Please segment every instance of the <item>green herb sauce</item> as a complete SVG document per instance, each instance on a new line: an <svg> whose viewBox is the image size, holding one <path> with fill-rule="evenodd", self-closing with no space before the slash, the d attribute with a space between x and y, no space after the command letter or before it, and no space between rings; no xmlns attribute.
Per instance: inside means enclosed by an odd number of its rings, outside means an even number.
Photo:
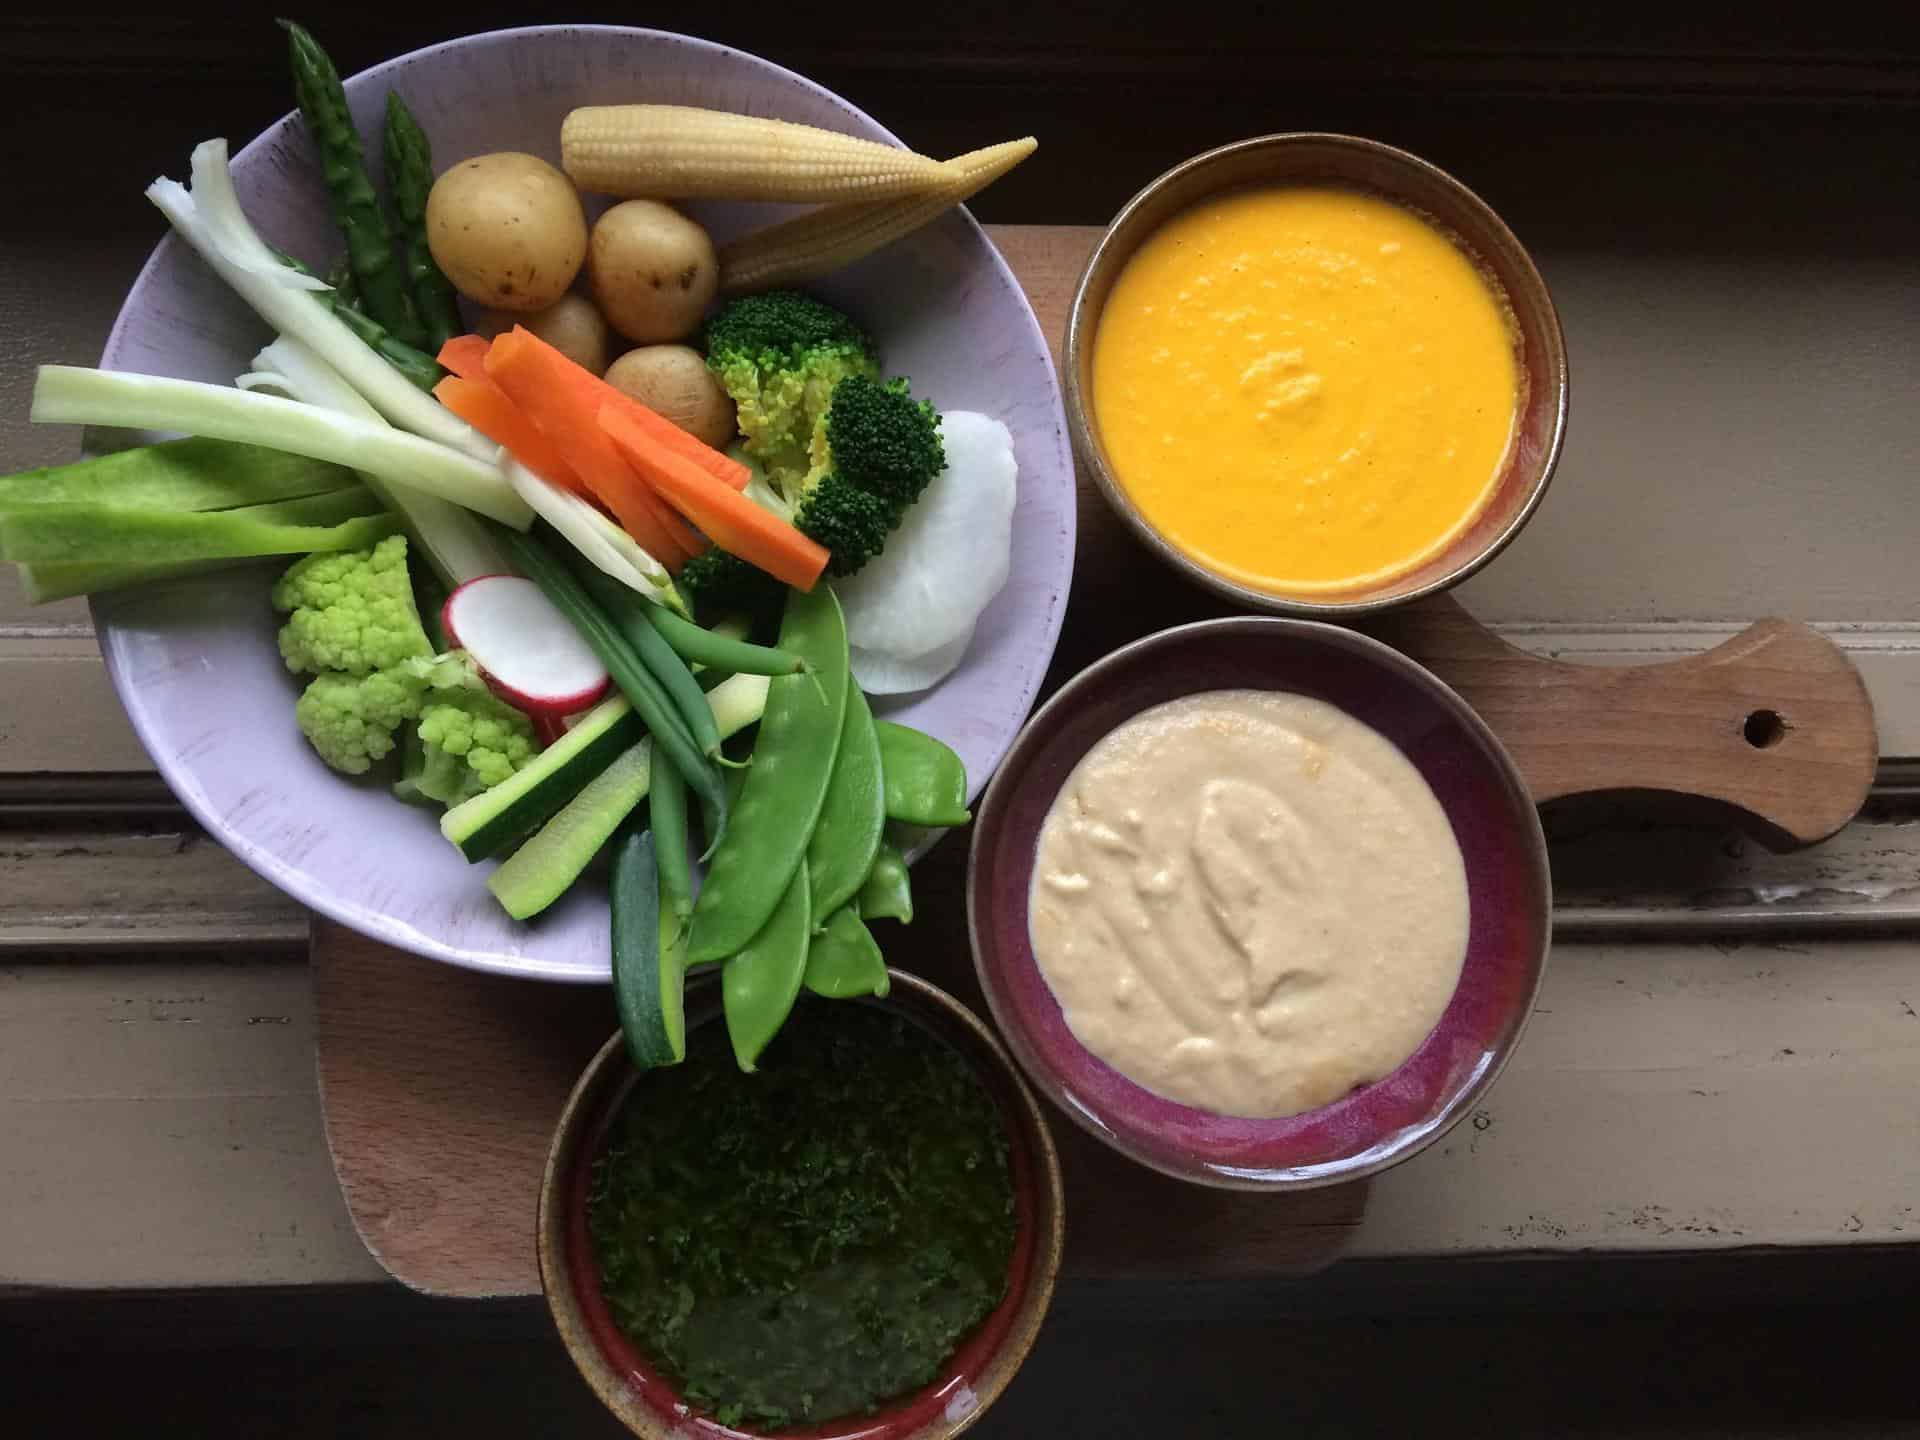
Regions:
<svg viewBox="0 0 1920 1440"><path fill-rule="evenodd" d="M750 1075L740 1072L718 1023L690 1031L685 1063L647 1074L615 1121L607 1153L596 1165L588 1217L608 1303L617 1324L692 1402L725 1423L770 1428L874 1411L886 1400L932 1381L960 1341L1002 1300L1016 1231L1006 1132L996 1106L962 1058L911 1022L867 1005L802 1002Z"/></svg>

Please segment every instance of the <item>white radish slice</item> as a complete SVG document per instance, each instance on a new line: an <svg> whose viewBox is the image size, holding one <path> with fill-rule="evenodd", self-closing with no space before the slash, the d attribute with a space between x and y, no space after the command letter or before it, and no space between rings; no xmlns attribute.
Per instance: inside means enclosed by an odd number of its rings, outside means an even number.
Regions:
<svg viewBox="0 0 1920 1440"><path fill-rule="evenodd" d="M534 582L518 576L489 575L463 583L447 598L441 618L449 643L467 651L495 691L510 704L537 716L559 717L588 708L605 696L611 681L602 663Z"/></svg>
<svg viewBox="0 0 1920 1440"><path fill-rule="evenodd" d="M920 656L900 658L856 647L849 646L851 673L861 689L870 695L899 695L923 691L939 683L960 664L971 642L973 632L971 626L966 633L944 646Z"/></svg>
<svg viewBox="0 0 1920 1440"><path fill-rule="evenodd" d="M905 660L943 650L970 633L982 612L1007 581L1010 565L1017 467L1007 426L976 412L953 411L941 417L947 465L909 511L879 557L835 587L845 613L850 644L873 655Z"/></svg>

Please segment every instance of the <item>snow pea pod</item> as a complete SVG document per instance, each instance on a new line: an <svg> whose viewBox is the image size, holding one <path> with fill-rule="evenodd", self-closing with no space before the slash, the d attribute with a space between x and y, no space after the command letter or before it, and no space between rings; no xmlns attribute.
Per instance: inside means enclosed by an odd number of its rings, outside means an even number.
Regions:
<svg viewBox="0 0 1920 1440"><path fill-rule="evenodd" d="M811 926L808 877L803 857L792 874L765 925L744 947L727 959L722 971L723 1014L739 1068L752 1073L761 1052L783 1025L798 996L806 968Z"/></svg>
<svg viewBox="0 0 1920 1440"><path fill-rule="evenodd" d="M856 912L856 906L846 905L833 912L822 929L813 935L807 953L803 980L807 989L826 998L841 999L867 995L886 996L891 984L881 951Z"/></svg>
<svg viewBox="0 0 1920 1440"><path fill-rule="evenodd" d="M863 921L886 917L909 925L913 917L913 905L908 869L904 856L895 846L883 842L858 897L859 910Z"/></svg>
<svg viewBox="0 0 1920 1440"><path fill-rule="evenodd" d="M971 818L966 806L967 779L963 763L955 752L933 737L894 722L878 721L876 726L885 784L885 808L887 819L927 827L948 827L966 824Z"/></svg>
<svg viewBox="0 0 1920 1440"><path fill-rule="evenodd" d="M857 684L848 685L843 724L824 803L807 851L814 917L820 921L833 914L856 895L874 864L885 822L881 758L871 710Z"/></svg>
<svg viewBox="0 0 1920 1440"><path fill-rule="evenodd" d="M766 706L747 777L710 865L695 907L688 949L691 964L732 957L762 930L802 864L826 795L841 732L850 681L845 627L839 604L829 588L823 584L810 593L792 592L781 625L780 647L804 658L813 672L769 679Z"/></svg>

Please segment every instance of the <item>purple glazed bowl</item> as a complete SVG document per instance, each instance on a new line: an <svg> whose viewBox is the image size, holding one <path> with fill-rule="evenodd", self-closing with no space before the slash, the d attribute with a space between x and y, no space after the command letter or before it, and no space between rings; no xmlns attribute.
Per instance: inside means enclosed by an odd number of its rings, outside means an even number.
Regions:
<svg viewBox="0 0 1920 1440"><path fill-rule="evenodd" d="M271 563L99 595L92 610L108 671L133 727L173 792L211 835L251 868L303 904L372 938L446 963L523 978L604 984L609 978L609 914L604 885L578 884L533 925L510 920L485 888L492 862L469 866L425 810L395 803L384 784L352 782L326 769L293 723L300 686L279 660L268 589L283 564ZM983 410L1010 427L1019 469L1010 578L982 615L962 664L935 688L884 702L880 713L938 736L960 754L976 787L991 773L1033 701L1054 650L1072 574L1075 518L1074 470L1049 346L1017 280L971 216L959 209L810 289L867 323L889 369L944 409ZM427 131L440 167L493 150L529 151L557 163L562 120L575 105L645 102L701 106L793 120L885 143L895 139L876 119L806 78L736 49L667 32L604 26L559 25L490 32L415 50L347 79L345 89L378 182L384 96L399 92ZM101 359L105 368L229 384L271 333L181 242L163 238L129 292ZM287 115L236 152L232 174L243 206L266 240L323 268L340 244L305 127ZM712 201L687 207L722 242L786 210L778 207ZM181 175L190 158L183 150L166 168Z"/></svg>
<svg viewBox="0 0 1920 1440"><path fill-rule="evenodd" d="M1035 1084L1086 1130L1132 1159L1175 1177L1215 1187L1254 1190L1299 1189L1359 1179L1404 1160L1444 1134L1492 1083L1519 1039L1541 979L1549 940L1551 894L1544 838L1532 800L1505 749L1461 698L1421 666L1369 637L1322 623L1245 616L1163 630L1106 656L1065 685L1023 729L988 791L974 826L967 895L969 929L978 977L1008 1046ZM1471 929L1461 979L1440 1021L1414 1054L1390 1075L1324 1107L1276 1120L1226 1117L1163 1098L1134 1083L1087 1050L1072 1033L1033 956L1028 923L1029 892L1041 826L1062 784L1093 745L1136 713L1187 694L1231 687L1297 692L1332 704L1393 740L1430 785L1448 816L1467 865Z"/></svg>

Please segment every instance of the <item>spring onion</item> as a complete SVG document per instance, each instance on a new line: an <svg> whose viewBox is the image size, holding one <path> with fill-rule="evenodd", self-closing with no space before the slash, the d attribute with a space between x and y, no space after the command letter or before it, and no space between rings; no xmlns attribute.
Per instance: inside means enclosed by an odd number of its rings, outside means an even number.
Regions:
<svg viewBox="0 0 1920 1440"><path fill-rule="evenodd" d="M683 615L688 614L685 604L665 567L602 513L576 495L555 488L512 458L504 459L502 469L516 493L583 556L598 569L645 596Z"/></svg>
<svg viewBox="0 0 1920 1440"><path fill-rule="evenodd" d="M420 551L450 591L470 580L488 575L516 573L513 564L487 524L465 508L405 484L389 485L371 473L362 472L361 478L399 517ZM276 387L295 400L376 425L388 424L378 411L304 343L283 336L266 347L253 361L263 380L277 380Z"/></svg>
<svg viewBox="0 0 1920 1440"><path fill-rule="evenodd" d="M170 179L155 180L146 193L186 242L276 331L306 343L396 426L481 460L491 460L497 447L406 380L314 296L313 288L325 286L284 266L254 230L239 203L230 174L225 140L205 141L193 151L192 190Z"/></svg>
<svg viewBox="0 0 1920 1440"><path fill-rule="evenodd" d="M193 381L47 364L39 368L30 415L35 422L95 424L154 428L268 446L366 472L394 484L410 485L480 512L518 529L529 525L533 515L494 465L419 436L282 398Z"/></svg>

